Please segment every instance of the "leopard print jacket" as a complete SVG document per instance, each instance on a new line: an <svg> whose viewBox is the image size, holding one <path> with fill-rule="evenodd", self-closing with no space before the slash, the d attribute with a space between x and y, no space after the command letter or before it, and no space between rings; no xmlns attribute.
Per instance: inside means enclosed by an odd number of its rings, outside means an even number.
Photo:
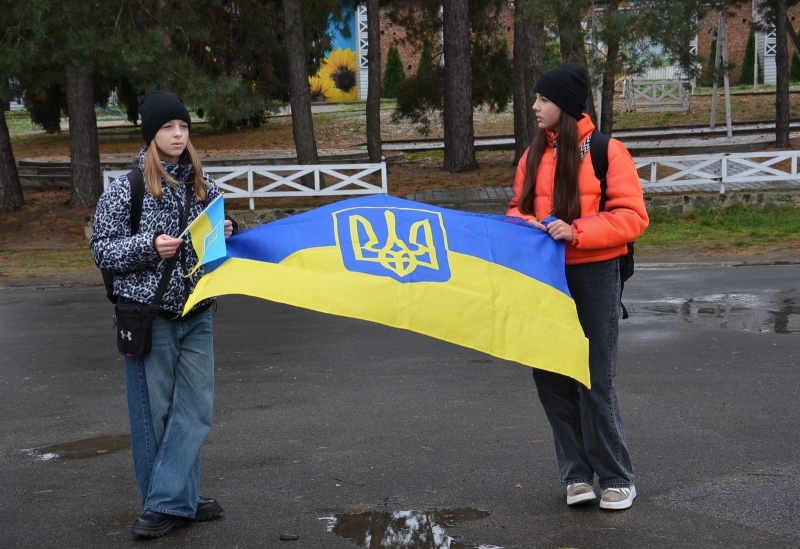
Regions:
<svg viewBox="0 0 800 549"><path fill-rule="evenodd" d="M90 248L95 262L100 269L114 273L114 294L141 303L151 303L166 265L158 256L153 245L156 235L164 233L176 238L180 233L180 218L185 206L186 192L183 185L177 188L162 182L163 198L157 201L145 187L139 231L136 235L131 235L130 207L131 203L131 189L127 176L122 176L111 183L99 199L94 220ZM191 244L191 237L188 232L184 237L185 244L180 248L180 256L171 276L160 308L177 315L181 313L187 298L204 272L202 266L190 277L184 279L183 275L191 271L198 262L198 258ZM201 202L193 192L187 226L221 193L214 180L204 173L206 184L206 200ZM191 164L173 164L161 161L165 170L179 182L192 182L193 169ZM142 147L137 162L140 169L144 168L146 149ZM195 308L201 308L208 303L199 303Z"/></svg>

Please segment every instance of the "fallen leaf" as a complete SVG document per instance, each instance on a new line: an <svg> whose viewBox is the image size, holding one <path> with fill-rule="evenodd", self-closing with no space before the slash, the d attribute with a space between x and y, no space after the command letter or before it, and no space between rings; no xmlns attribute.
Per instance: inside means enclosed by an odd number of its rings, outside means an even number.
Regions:
<svg viewBox="0 0 800 549"><path fill-rule="evenodd" d="M523 485L519 483L518 482L515 486L516 489L522 489L523 487Z"/></svg>

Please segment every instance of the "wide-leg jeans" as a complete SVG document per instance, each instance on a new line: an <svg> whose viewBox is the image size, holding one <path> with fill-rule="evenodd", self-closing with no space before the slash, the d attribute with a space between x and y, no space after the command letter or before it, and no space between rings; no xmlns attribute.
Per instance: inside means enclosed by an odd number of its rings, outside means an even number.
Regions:
<svg viewBox="0 0 800 549"><path fill-rule="evenodd" d="M140 493L143 510L191 518L195 516L199 496L201 450L212 423L214 382L212 311L208 309L185 319L169 320L159 316L153 320L152 351L143 357L125 357L126 386L135 474Z"/></svg>
<svg viewBox="0 0 800 549"><path fill-rule="evenodd" d="M621 286L617 259L607 261L566 266L566 275L568 286L576 305L580 323L589 342L589 360L591 391L571 378L542 370L533 369L533 375L540 400L553 431L561 484L567 484L582 482L592 484L596 473L602 488L628 487L634 484L634 473L626 442L616 391L613 380L616 374L618 330Z"/></svg>

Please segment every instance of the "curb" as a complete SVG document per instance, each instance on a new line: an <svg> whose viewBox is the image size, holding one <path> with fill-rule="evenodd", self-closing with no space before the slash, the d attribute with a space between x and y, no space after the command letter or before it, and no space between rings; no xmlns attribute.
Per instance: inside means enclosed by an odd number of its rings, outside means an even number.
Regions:
<svg viewBox="0 0 800 549"><path fill-rule="evenodd" d="M673 270L703 268L729 268L744 267L767 266L783 266L800 265L800 259L792 259L788 260L782 259L777 260L739 261L696 261L690 262L636 263L635 270Z"/></svg>

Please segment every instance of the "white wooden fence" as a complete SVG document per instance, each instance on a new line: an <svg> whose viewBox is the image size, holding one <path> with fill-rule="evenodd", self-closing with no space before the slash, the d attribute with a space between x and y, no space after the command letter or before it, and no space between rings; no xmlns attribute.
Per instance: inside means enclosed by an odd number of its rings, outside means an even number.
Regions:
<svg viewBox="0 0 800 549"><path fill-rule="evenodd" d="M225 194L226 199L249 199L249 209L255 209L255 198L294 197L313 197L347 195L388 194L388 186L386 162L367 164L306 165L220 166L207 166L203 168L215 181ZM104 189L116 178L126 174L130 170L111 170L103 172ZM313 176L314 187L302 185L301 178L307 175ZM370 181L379 178L379 183Z"/></svg>
<svg viewBox="0 0 800 549"><path fill-rule="evenodd" d="M255 209L255 198L290 197L311 197L349 195L388 194L386 163L375 164L308 165L304 166L232 166L226 167L208 166L203 169L213 176L228 199L249 199L249 209ZM715 190L725 194L726 185L748 187L783 181L800 183L798 168L799 151L766 152L648 157L633 157L645 192ZM128 170L103 171L104 187L119 176L126 174ZM306 187L300 181L300 177L311 174L314 178L314 187ZM371 175L376 179L380 173L380 185L363 179ZM325 186L320 185L324 177Z"/></svg>
<svg viewBox="0 0 800 549"><path fill-rule="evenodd" d="M800 151L778 151L772 152L737 153L710 155L667 156L659 157L635 157L634 162L639 172L643 189L653 191L667 186L675 190L700 190L699 187L718 187L720 193L725 193L725 185L763 183L783 181L800 181L798 170L798 159ZM641 176L649 165L649 175Z"/></svg>
<svg viewBox="0 0 800 549"><path fill-rule="evenodd" d="M625 112L680 111L688 110L690 105L690 86L688 80L673 80L647 81L629 79L624 83Z"/></svg>

